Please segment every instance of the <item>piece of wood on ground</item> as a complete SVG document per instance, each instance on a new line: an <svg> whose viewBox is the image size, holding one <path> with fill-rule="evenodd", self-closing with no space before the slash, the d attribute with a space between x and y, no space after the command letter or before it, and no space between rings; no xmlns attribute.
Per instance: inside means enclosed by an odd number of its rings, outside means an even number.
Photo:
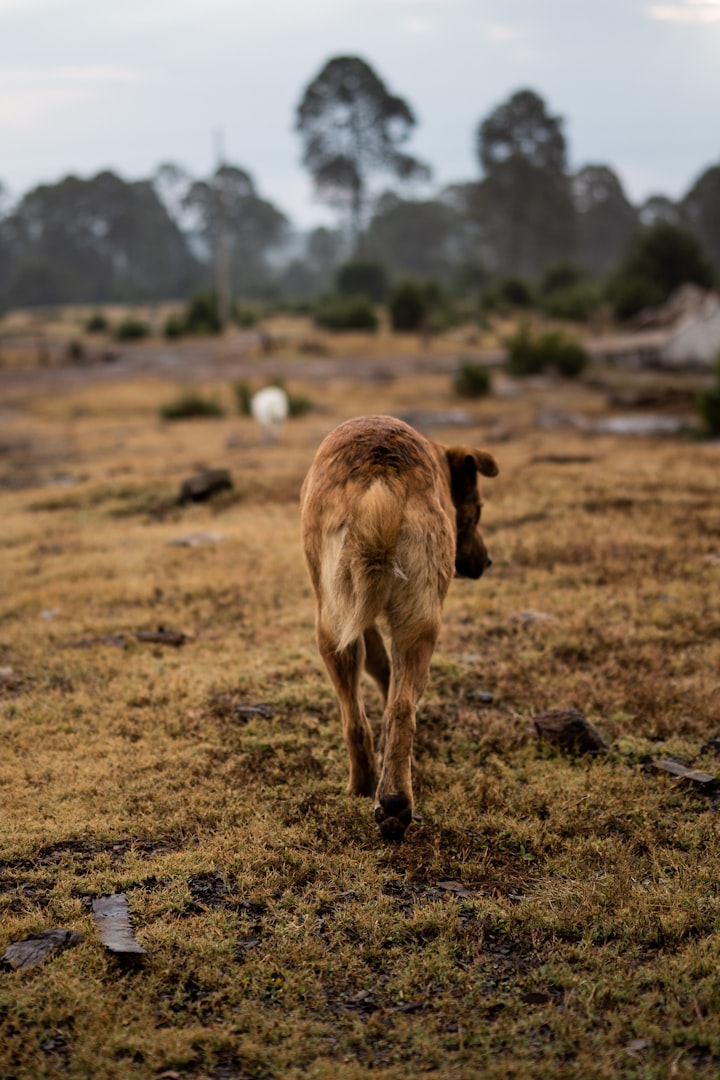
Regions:
<svg viewBox="0 0 720 1080"><path fill-rule="evenodd" d="M55 928L50 930L38 932L8 946L0 961L3 966L15 969L31 968L38 965L54 954L77 945L83 940L83 935L74 931L59 928Z"/></svg>
<svg viewBox="0 0 720 1080"><path fill-rule="evenodd" d="M670 775L706 792L716 792L720 787L720 779L703 771L690 768L672 759L663 759L652 763L652 768Z"/></svg>
<svg viewBox="0 0 720 1080"><path fill-rule="evenodd" d="M146 954L146 950L137 942L130 921L127 899L124 893L116 893L92 900L93 917L102 941L106 948L119 959L136 960Z"/></svg>
<svg viewBox="0 0 720 1080"><path fill-rule="evenodd" d="M544 711L532 718L538 738L569 752L578 754L591 753L605 753L610 748L597 728L582 713L574 709L557 709Z"/></svg>

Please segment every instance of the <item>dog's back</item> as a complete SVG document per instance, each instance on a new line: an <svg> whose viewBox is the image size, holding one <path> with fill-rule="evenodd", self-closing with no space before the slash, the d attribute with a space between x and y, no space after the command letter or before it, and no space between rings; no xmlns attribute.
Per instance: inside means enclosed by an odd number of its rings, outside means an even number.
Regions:
<svg viewBox="0 0 720 1080"><path fill-rule="evenodd" d="M325 615L325 624L342 651L382 614L392 621L436 619L453 572L454 546L453 532L436 458L431 444L406 424L390 417L365 417L345 423L330 434L319 449L303 489L303 537L310 574Z"/></svg>

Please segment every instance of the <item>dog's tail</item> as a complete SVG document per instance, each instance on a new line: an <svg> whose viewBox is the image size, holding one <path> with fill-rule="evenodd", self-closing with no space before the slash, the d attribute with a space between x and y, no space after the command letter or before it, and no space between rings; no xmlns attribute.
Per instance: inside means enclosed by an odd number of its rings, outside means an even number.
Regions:
<svg viewBox="0 0 720 1080"><path fill-rule="evenodd" d="M407 580L396 554L404 519L404 503L401 493L382 480L377 480L363 492L351 508L346 524L325 564L325 596L329 607L338 651L345 649L371 625L385 606L392 586L400 580Z"/></svg>

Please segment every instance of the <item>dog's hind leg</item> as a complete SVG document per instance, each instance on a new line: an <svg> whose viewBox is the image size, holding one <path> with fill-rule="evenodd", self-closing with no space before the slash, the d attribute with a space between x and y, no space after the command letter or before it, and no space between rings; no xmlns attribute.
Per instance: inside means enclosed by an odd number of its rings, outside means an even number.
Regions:
<svg viewBox="0 0 720 1080"><path fill-rule="evenodd" d="M320 652L338 697L341 710L344 737L350 761L349 795L372 796L375 792L377 781L373 737L360 694L359 683L365 657L365 644L361 636L347 648L338 652L334 639L318 618L317 637Z"/></svg>
<svg viewBox="0 0 720 1080"><path fill-rule="evenodd" d="M411 772L412 750L416 725L416 707L427 681L430 662L437 638L440 621L429 626L419 635L416 631L409 635L392 630L392 659L393 673L389 699L384 718L384 744L381 773L376 796L375 818L385 839L401 840L412 819L413 801Z"/></svg>

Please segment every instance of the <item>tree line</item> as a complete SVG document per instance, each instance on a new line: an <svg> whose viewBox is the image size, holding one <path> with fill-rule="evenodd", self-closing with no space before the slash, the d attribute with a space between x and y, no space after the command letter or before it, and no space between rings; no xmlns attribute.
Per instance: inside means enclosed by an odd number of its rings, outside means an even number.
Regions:
<svg viewBox="0 0 720 1080"><path fill-rule="evenodd" d="M420 197L418 185L428 186L432 169L406 150L417 121L409 102L394 94L365 60L350 56L332 58L305 87L294 114L304 162L319 197L337 210L337 227L316 229L299 241L286 214L259 193L252 175L241 166L224 163L210 176L198 179L178 164L162 164L149 179L128 182L109 170L84 180L74 176L33 188L11 206L0 196L0 307L80 302L143 301L183 297L213 284L220 252L234 298L313 297L329 290L343 261L376 262L391 276L431 279L460 294L515 275L537 285L555 268L572 266L576 281L606 282L628 258L635 269L623 288L633 294L628 308L658 301L658 290L632 254L644 229L674 234L672 253L690 237L703 271L691 271L691 279L709 283L720 268L720 164L707 168L679 202L656 194L637 207L627 198L617 174L604 162L570 170L563 118L553 115L540 95L531 89L519 89L478 123L475 135L478 176Z"/></svg>

